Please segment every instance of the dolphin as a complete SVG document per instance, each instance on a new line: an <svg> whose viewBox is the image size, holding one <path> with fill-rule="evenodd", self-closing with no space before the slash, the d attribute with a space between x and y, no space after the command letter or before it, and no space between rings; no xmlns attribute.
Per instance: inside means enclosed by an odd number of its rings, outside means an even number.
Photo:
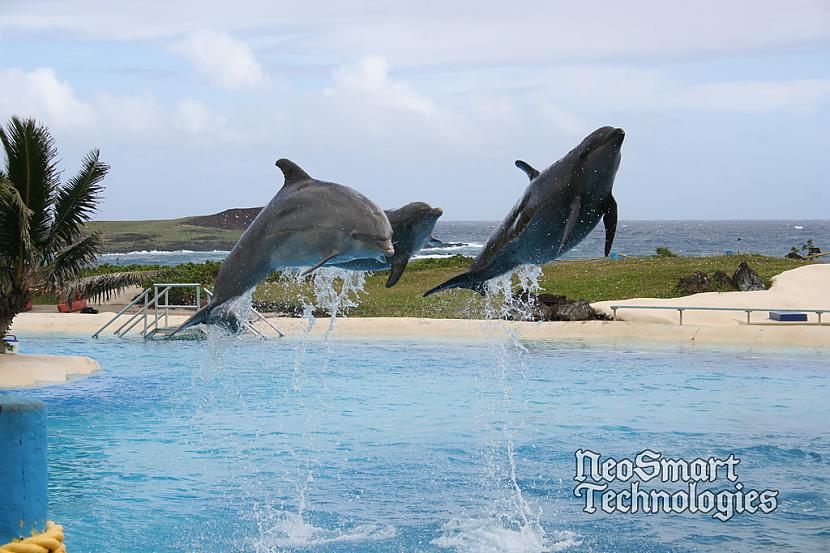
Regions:
<svg viewBox="0 0 830 553"><path fill-rule="evenodd" d="M291 160L280 159L276 163L284 175L285 183L268 205L264 207L240 238L220 267L211 301L169 336L201 323L222 325L237 334L241 329L242 321L228 304L254 288L275 269L289 267L311 267L302 274L307 274L321 266L347 262L357 259L373 259L381 262L395 253L392 243L392 229L383 211L363 195L345 185L315 180Z"/></svg>
<svg viewBox="0 0 830 553"><path fill-rule="evenodd" d="M400 208L384 211L392 227L392 242L395 252L393 256L384 262L373 259L356 260L334 266L350 270L372 271L392 269L386 284L387 289L395 285L403 273L411 256L422 248L431 239L431 234L438 219L443 213L442 208L432 208L429 204L422 202L412 202Z"/></svg>
<svg viewBox="0 0 830 553"><path fill-rule="evenodd" d="M606 126L591 133L575 148L557 162L540 172L522 160L517 160L515 165L527 173L530 182L523 195L500 225L493 233L467 272L457 276L426 292L425 297L442 290L453 288L467 288L483 294L485 282L524 264L543 264L558 258L583 240L595 227L602 217L605 228L605 255L609 255L617 224L617 204L612 194L612 188L621 158L621 148L625 134L622 129Z"/></svg>

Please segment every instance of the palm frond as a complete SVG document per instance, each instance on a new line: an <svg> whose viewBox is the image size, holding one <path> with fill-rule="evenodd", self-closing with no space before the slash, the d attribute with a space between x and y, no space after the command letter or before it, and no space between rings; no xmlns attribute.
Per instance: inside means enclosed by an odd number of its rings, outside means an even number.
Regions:
<svg viewBox="0 0 830 553"><path fill-rule="evenodd" d="M165 270L153 270L151 271L138 271L102 274L83 278L65 287L60 296L66 298L82 298L94 301L106 301L129 286L141 285L148 280L162 275Z"/></svg>
<svg viewBox="0 0 830 553"><path fill-rule="evenodd" d="M37 245L48 239L49 224L52 206L58 183L58 174L56 164L57 153L53 139L47 128L33 119L24 119L14 116L10 120L6 129L0 128L0 140L5 151L7 163L5 169L6 177L17 190L23 202L32 212L30 220L30 233L32 241Z"/></svg>
<svg viewBox="0 0 830 553"><path fill-rule="evenodd" d="M85 158L80 171L68 183L57 190L54 206L54 218L50 232L49 249L55 251L65 244L74 242L83 231L83 224L88 221L96 208L99 196L103 189L100 183L104 178L109 170L109 166L99 161L99 150L92 150Z"/></svg>
<svg viewBox="0 0 830 553"><path fill-rule="evenodd" d="M0 179L0 255L16 258L25 261L30 259L33 253L33 247L30 230L32 212L27 206L21 197L19 191L8 181Z"/></svg>
<svg viewBox="0 0 830 553"><path fill-rule="evenodd" d="M62 249L57 252L51 262L38 271L37 278L45 289L57 292L63 288L65 283L80 279L83 270L92 265L96 261L99 254L102 240L99 234L93 233Z"/></svg>

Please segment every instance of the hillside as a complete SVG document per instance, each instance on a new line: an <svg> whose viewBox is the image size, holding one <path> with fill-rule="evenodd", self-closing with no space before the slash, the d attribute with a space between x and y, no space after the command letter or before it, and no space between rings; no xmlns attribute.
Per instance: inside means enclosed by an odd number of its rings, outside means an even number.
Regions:
<svg viewBox="0 0 830 553"><path fill-rule="evenodd" d="M103 251L107 253L121 253L145 250L192 250L197 251L230 250L241 235L242 230L223 228L215 228L208 226L191 224L190 218L168 220L122 221L95 221L88 224L89 229L100 232L104 239Z"/></svg>
<svg viewBox="0 0 830 553"><path fill-rule="evenodd" d="M255 207L253 208L232 208L213 215L199 216L190 217L184 220L188 223L186 224L217 229L245 230L259 213L263 207Z"/></svg>

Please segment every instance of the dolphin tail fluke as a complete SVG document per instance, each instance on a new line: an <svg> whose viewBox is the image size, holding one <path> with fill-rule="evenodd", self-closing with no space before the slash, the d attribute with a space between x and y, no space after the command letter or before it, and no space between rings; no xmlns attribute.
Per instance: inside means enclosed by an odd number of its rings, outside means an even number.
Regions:
<svg viewBox="0 0 830 553"><path fill-rule="evenodd" d="M427 297L433 294L443 290L455 288L466 288L477 292L482 295L484 295L484 281L479 278L475 273L463 273L437 286L423 294L423 297Z"/></svg>
<svg viewBox="0 0 830 553"><path fill-rule="evenodd" d="M170 339L177 334L190 327L205 323L208 315L213 308L213 305L207 305L198 311L169 335L165 339Z"/></svg>

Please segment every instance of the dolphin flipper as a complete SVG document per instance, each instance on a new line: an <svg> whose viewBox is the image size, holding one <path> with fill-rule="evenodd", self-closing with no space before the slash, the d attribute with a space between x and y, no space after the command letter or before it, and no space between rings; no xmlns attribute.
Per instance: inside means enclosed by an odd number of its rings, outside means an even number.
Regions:
<svg viewBox="0 0 830 553"><path fill-rule="evenodd" d="M604 254L607 258L611 250L617 226L618 218L618 212L617 203L613 196L609 194L606 199L603 220L606 236Z"/></svg>
<svg viewBox="0 0 830 553"><path fill-rule="evenodd" d="M312 267L303 271L299 276L306 276L317 269L324 265L338 255L339 255L339 251L333 251L325 257Z"/></svg>
<svg viewBox="0 0 830 553"><path fill-rule="evenodd" d="M515 163L516 167L517 167L525 172L531 181L537 177L541 173L539 171L526 162L522 160L516 160Z"/></svg>
<svg viewBox="0 0 830 553"><path fill-rule="evenodd" d="M392 261L390 275L385 285L388 288L393 287L398 281L404 272L408 262L408 256L402 256Z"/></svg>
<svg viewBox="0 0 830 553"><path fill-rule="evenodd" d="M435 293L446 289L457 288L466 288L477 292L482 295L485 295L484 286L484 282L473 273L468 272L454 277L443 283L424 293L422 297L427 297Z"/></svg>
<svg viewBox="0 0 830 553"><path fill-rule="evenodd" d="M562 236L562 240L559 248L558 255L562 254L566 247L575 227L579 220L581 205L581 197L577 196L571 204L570 211Z"/></svg>

